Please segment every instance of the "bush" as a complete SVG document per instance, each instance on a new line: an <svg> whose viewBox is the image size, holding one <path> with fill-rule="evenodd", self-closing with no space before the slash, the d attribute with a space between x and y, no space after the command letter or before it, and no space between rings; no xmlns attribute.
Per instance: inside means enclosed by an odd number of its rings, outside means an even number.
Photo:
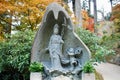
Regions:
<svg viewBox="0 0 120 80"><path fill-rule="evenodd" d="M42 72L43 70L43 65L41 63L37 62L32 62L34 63L31 63L29 68L30 72Z"/></svg>
<svg viewBox="0 0 120 80"><path fill-rule="evenodd" d="M109 36L103 36L103 38L102 38L100 43L102 44L100 45L105 45L109 47L107 48L113 48L111 49L116 48L118 47L119 49L120 43L119 45L120 39L120 33L114 33ZM114 46L113 47L113 45L114 45Z"/></svg>
<svg viewBox="0 0 120 80"><path fill-rule="evenodd" d="M92 60L95 61L100 62L101 61L105 61L105 58L106 56L115 54L115 51L109 48L107 47L109 46L102 45L100 44L101 40L101 38L100 38L93 33L90 32L90 31L82 29L83 28L79 28L79 30L78 28L76 32L83 42L87 45L90 50L92 54Z"/></svg>
<svg viewBox="0 0 120 80"><path fill-rule="evenodd" d="M1 42L0 43L0 74L1 80L29 80L29 72L30 56L31 46L34 34L34 32L28 30L24 32L19 32L13 35L7 35L7 34L5 35L6 39L5 41Z"/></svg>
<svg viewBox="0 0 120 80"><path fill-rule="evenodd" d="M111 34L110 36L103 36L103 38L101 40L101 45L105 45L109 47L107 48L110 48L114 50L115 50L116 54L117 55L112 55L105 57L108 59L106 60L112 63L119 64L120 64L118 55L120 55L120 33L113 33L115 34ZM112 60L111 61L111 59L112 59Z"/></svg>
<svg viewBox="0 0 120 80"><path fill-rule="evenodd" d="M86 62L83 68L83 72L86 73L93 73L95 69L94 68L92 64L93 63L89 61L87 62Z"/></svg>

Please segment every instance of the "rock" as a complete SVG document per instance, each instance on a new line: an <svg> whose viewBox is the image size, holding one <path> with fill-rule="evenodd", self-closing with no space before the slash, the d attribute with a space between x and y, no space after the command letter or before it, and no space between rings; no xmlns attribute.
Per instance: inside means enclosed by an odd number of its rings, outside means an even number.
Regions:
<svg viewBox="0 0 120 80"><path fill-rule="evenodd" d="M59 78L63 78L60 80L67 80L71 79L68 76L68 75L72 77L73 79L71 80L77 80L77 78L81 79L81 72L82 68L85 63L85 62L89 60L91 55L89 50L85 44L83 42L74 32L73 28L73 24L70 17L67 12L66 12L64 8L62 8L59 4L55 3L51 3L47 8L38 31L34 40L33 46L32 47L31 62L41 62L43 65L45 70L44 73L46 74L46 78L43 80L50 80L48 79L58 80ZM55 75L57 76L54 76Z"/></svg>
<svg viewBox="0 0 120 80"><path fill-rule="evenodd" d="M60 75L61 76L53 77L52 76L51 80L71 80L71 78L66 76Z"/></svg>
<svg viewBox="0 0 120 80"><path fill-rule="evenodd" d="M82 80L95 80L95 74L93 73L84 73L82 76Z"/></svg>
<svg viewBox="0 0 120 80"><path fill-rule="evenodd" d="M41 72L31 72L30 75L30 80L42 80L42 76Z"/></svg>

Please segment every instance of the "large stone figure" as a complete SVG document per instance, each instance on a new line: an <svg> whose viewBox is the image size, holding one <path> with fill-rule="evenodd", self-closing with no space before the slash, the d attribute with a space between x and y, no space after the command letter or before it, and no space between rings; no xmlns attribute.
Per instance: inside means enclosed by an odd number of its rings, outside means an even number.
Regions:
<svg viewBox="0 0 120 80"><path fill-rule="evenodd" d="M90 51L82 41L81 39L77 37L77 36L74 32L73 28L73 24L70 18L70 17L65 10L65 9L56 3L51 3L47 8L41 23L41 25L37 33L32 47L31 62L41 62L44 66L44 79L42 80L81 80L82 72L82 68L86 61L88 61L90 58Z"/></svg>
<svg viewBox="0 0 120 80"><path fill-rule="evenodd" d="M61 37L62 36L58 35L59 30L58 29L59 27L56 23L53 29L53 33L51 37L50 38L49 44L48 48L51 60L52 71L57 70L62 70L61 62L60 59L62 56L62 45L64 42Z"/></svg>

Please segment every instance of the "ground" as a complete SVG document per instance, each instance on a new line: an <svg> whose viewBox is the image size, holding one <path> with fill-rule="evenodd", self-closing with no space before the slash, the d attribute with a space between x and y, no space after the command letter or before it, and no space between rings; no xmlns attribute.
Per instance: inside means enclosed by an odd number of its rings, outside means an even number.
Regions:
<svg viewBox="0 0 120 80"><path fill-rule="evenodd" d="M109 63L102 63L98 64L98 66L95 66L95 68L97 71L98 72L103 76L104 80L120 80L120 66Z"/></svg>

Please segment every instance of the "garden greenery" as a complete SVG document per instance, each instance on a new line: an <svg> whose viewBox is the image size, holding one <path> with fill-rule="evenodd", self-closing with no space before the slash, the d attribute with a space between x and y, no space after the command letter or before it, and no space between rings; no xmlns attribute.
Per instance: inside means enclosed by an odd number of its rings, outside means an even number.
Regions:
<svg viewBox="0 0 120 80"><path fill-rule="evenodd" d="M33 40L34 34L34 32L29 30L27 30L23 32L18 32L18 33L11 35L7 35L6 33L5 37L6 37L5 41L1 42L0 43L0 76L1 80L29 80L29 72L30 56L31 48Z"/></svg>
<svg viewBox="0 0 120 80"><path fill-rule="evenodd" d="M84 28L79 28L79 30L78 28L76 32L83 42L87 45L91 52L92 56L92 60L95 61L99 62L102 61L106 61L105 57L109 55L111 55L115 54L115 51L109 48L107 47L109 46L103 45L100 44L101 40L101 38L99 37L87 30L82 29Z"/></svg>
<svg viewBox="0 0 120 80"><path fill-rule="evenodd" d="M29 73L30 59L30 54L33 41L35 32L28 30L23 31L25 32L20 31L19 33L19 31L15 34L9 35L5 35L6 38L5 41L0 42L0 79L3 80L29 80L29 75L30 71ZM109 48L104 45L101 45L100 43L101 39L94 34L88 31L81 28L76 30L78 31L76 32L78 35L88 47L90 50L92 54L92 59L96 61L104 61L105 56L109 55L114 53L114 51L109 49ZM31 71L33 71L32 68ZM40 69L42 69L41 67ZM34 70L36 70L35 68Z"/></svg>
<svg viewBox="0 0 120 80"><path fill-rule="evenodd" d="M116 48L120 48L120 33L114 33L109 36L103 36L103 37L100 42L102 44L100 45L104 45L109 46L107 47L113 49ZM114 46L113 47L113 45L114 45Z"/></svg>
<svg viewBox="0 0 120 80"><path fill-rule="evenodd" d="M83 68L83 72L86 73L93 73L95 70L92 64L93 63L89 61L87 62L86 62Z"/></svg>
<svg viewBox="0 0 120 80"><path fill-rule="evenodd" d="M32 62L34 63L31 63L29 68L30 72L43 72L43 65L41 63L37 62Z"/></svg>

